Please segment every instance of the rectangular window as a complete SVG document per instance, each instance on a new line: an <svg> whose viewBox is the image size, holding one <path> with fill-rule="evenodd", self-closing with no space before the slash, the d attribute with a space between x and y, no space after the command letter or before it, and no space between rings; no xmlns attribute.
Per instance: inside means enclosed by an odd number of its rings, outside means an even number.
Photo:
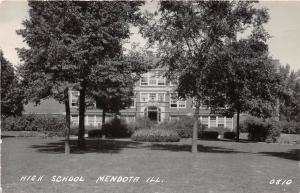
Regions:
<svg viewBox="0 0 300 193"><path fill-rule="evenodd" d="M101 123L102 121L102 116L98 115L96 115L96 121L97 123Z"/></svg>
<svg viewBox="0 0 300 193"><path fill-rule="evenodd" d="M216 127L217 125L216 120L216 116L210 116L210 127Z"/></svg>
<svg viewBox="0 0 300 193"><path fill-rule="evenodd" d="M176 93L171 93L170 96L170 107L173 108L177 108L177 97Z"/></svg>
<svg viewBox="0 0 300 193"><path fill-rule="evenodd" d="M92 126L93 124L94 126L94 116L87 116L87 119L88 125Z"/></svg>
<svg viewBox="0 0 300 193"><path fill-rule="evenodd" d="M164 86L165 84L165 78L162 76L158 74L157 77L157 85L160 86Z"/></svg>
<svg viewBox="0 0 300 193"><path fill-rule="evenodd" d="M79 116L77 115L72 115L71 117L71 121L79 121Z"/></svg>
<svg viewBox="0 0 300 193"><path fill-rule="evenodd" d="M208 116L203 116L202 119L202 124L207 124L208 126Z"/></svg>
<svg viewBox="0 0 300 193"><path fill-rule="evenodd" d="M224 121L225 120L224 117L218 117L218 127L224 127L225 126Z"/></svg>
<svg viewBox="0 0 300 193"><path fill-rule="evenodd" d="M102 123L102 116L98 115L96 115L96 126L101 127Z"/></svg>
<svg viewBox="0 0 300 193"><path fill-rule="evenodd" d="M149 72L147 73L142 75L140 81L140 85L143 86L165 86L166 84L166 79L158 72Z"/></svg>
<svg viewBox="0 0 300 193"><path fill-rule="evenodd" d="M71 106L78 106L79 92L80 91L71 91Z"/></svg>
<svg viewBox="0 0 300 193"><path fill-rule="evenodd" d="M149 74L149 85L156 86L157 79L156 78L156 73L154 72L150 73Z"/></svg>
<svg viewBox="0 0 300 193"><path fill-rule="evenodd" d="M232 128L233 120L231 117L226 117L226 127L232 129L234 128Z"/></svg>
<svg viewBox="0 0 300 193"><path fill-rule="evenodd" d="M130 108L135 108L136 97L135 96L131 98L131 101Z"/></svg>
<svg viewBox="0 0 300 193"><path fill-rule="evenodd" d="M218 117L218 121L219 123L222 122L223 124L224 120L224 117Z"/></svg>
<svg viewBox="0 0 300 193"><path fill-rule="evenodd" d="M146 93L140 93L141 102L147 102L148 100L148 94Z"/></svg>
<svg viewBox="0 0 300 193"><path fill-rule="evenodd" d="M186 101L185 100L182 100L178 101L178 107L181 108L185 108L186 106Z"/></svg>
<svg viewBox="0 0 300 193"><path fill-rule="evenodd" d="M170 104L171 108L177 108L177 103L172 103Z"/></svg>
<svg viewBox="0 0 300 193"><path fill-rule="evenodd" d="M177 98L177 94L175 93L171 93L170 96L170 107L173 108L186 108L186 100L179 99Z"/></svg>
<svg viewBox="0 0 300 193"><path fill-rule="evenodd" d="M158 93L158 101L160 102L164 102L164 93Z"/></svg>
<svg viewBox="0 0 300 193"><path fill-rule="evenodd" d="M146 74L148 73L144 74L141 76L141 80L140 85L143 86L147 86L148 84L148 74Z"/></svg>
<svg viewBox="0 0 300 193"><path fill-rule="evenodd" d="M152 101L156 101L156 93L149 93L149 100Z"/></svg>
<svg viewBox="0 0 300 193"><path fill-rule="evenodd" d="M79 123L79 116L77 115L71 115L71 121L73 125L78 125Z"/></svg>

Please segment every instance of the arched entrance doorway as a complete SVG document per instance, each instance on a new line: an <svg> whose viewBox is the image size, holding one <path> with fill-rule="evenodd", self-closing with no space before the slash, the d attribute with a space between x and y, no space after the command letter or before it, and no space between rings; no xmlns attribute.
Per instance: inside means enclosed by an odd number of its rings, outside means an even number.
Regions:
<svg viewBox="0 0 300 193"><path fill-rule="evenodd" d="M155 106L150 106L146 108L145 109L145 117L147 117L152 121L156 122L160 122L161 120L161 112L160 108L159 108Z"/></svg>

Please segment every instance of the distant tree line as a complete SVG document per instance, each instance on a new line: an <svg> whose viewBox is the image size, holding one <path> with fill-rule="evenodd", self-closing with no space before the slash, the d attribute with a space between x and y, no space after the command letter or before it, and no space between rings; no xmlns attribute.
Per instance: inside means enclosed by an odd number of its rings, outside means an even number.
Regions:
<svg viewBox="0 0 300 193"><path fill-rule="evenodd" d="M23 110L24 110L23 105L25 99L24 92L20 83L19 77L16 73L16 71L13 66L3 55L3 53L1 49L0 51L1 75L1 118L4 118L10 116L16 116L21 115Z"/></svg>
<svg viewBox="0 0 300 193"><path fill-rule="evenodd" d="M279 73L281 81L281 88L282 94L278 97L280 98L279 103L279 119L283 121L291 121L300 122L300 70L297 71L291 70L289 65L285 65L287 66L280 66L279 71Z"/></svg>

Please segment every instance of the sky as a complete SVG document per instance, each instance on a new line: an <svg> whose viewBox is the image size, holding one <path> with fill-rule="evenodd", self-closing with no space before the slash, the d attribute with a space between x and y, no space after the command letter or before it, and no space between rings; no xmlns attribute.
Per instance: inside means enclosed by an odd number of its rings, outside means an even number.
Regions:
<svg viewBox="0 0 300 193"><path fill-rule="evenodd" d="M293 70L300 70L300 27L299 23L300 19L300 1L260 1L257 6L269 8L270 19L268 23L265 27L272 37L268 42L270 54L274 59L279 59L282 65L289 64ZM15 48L25 47L26 45L23 41L22 37L16 34L16 30L23 28L22 21L28 17L28 6L26 1L0 0L0 47L3 51L4 57L10 61L13 65L18 65L20 62ZM145 40L138 34L136 34L138 30L132 30L133 33L129 42L132 42L144 44ZM150 9L153 11L157 6L155 3L147 3L144 7L145 10Z"/></svg>

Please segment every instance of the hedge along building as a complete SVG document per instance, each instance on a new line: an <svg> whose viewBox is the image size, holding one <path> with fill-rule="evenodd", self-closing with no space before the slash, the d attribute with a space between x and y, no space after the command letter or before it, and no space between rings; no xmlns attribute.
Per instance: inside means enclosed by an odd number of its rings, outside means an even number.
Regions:
<svg viewBox="0 0 300 193"><path fill-rule="evenodd" d="M155 69L143 74L140 80L136 82L134 89L134 94L131 106L125 109L120 111L121 118L128 122L132 122L139 117L145 117L155 122L160 123L164 121L168 121L186 116L193 116L194 110L192 99L178 99L177 95L175 91L176 86L173 82L168 82L165 77L163 77L163 69ZM220 114L211 114L210 109L205 106L201 106L199 120L209 128L212 127L226 127L233 131L235 122L233 117L226 117ZM94 106L86 109L85 125L96 127L102 126L102 110L98 109ZM78 105L79 91L71 91L70 96L71 118L72 125L79 125ZM105 122L109 121L113 117L111 114L107 114Z"/></svg>

